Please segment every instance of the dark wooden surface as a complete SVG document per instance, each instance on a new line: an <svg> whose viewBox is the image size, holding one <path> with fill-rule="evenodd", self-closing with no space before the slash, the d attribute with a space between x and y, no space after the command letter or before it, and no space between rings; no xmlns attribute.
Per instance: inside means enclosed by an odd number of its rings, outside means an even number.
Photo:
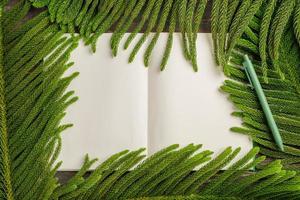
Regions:
<svg viewBox="0 0 300 200"><path fill-rule="evenodd" d="M211 5L211 1L209 0L208 3L201 25L199 32L210 32L210 17ZM77 171L59 171L57 174L57 176L59 180L62 184L67 182L76 172ZM29 19L35 16L39 13L43 11L45 9L40 9L32 8L26 18ZM10 0L8 6L5 8L10 9L12 5L13 5L20 0ZM134 24L138 24L136 23L140 20L137 19L131 28L131 31L134 27ZM114 27L113 27L107 32L113 32ZM177 26L176 31L179 31ZM143 32L143 31L144 30L140 31Z"/></svg>
<svg viewBox="0 0 300 200"><path fill-rule="evenodd" d="M212 4L212 0L208 0L208 4L207 5L206 10L203 17L199 32L209 33L210 31L210 13ZM26 18L29 19L35 16L39 13L45 10L46 9L40 9L32 8ZM10 8L16 3L21 0L10 0L6 8L8 9ZM131 27L130 26L129 32L134 29L135 25L136 24L140 21L139 17L138 19L136 19ZM113 26L106 32L113 32L114 28L114 26ZM176 30L176 32L179 32L179 29L177 25ZM167 32L169 30L164 30L164 32ZM142 32L145 30L143 29L140 31Z"/></svg>

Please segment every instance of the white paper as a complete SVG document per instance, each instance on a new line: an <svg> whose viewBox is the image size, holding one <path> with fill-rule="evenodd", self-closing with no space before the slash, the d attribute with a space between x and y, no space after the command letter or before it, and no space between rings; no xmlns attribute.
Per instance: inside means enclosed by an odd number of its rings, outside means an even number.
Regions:
<svg viewBox="0 0 300 200"><path fill-rule="evenodd" d="M96 53L92 54L89 48L81 44L71 56L76 65L68 72L80 71L80 76L71 84L70 89L75 90L80 100L69 108L64 122L73 122L75 126L63 133L63 146L60 158L64 162L60 170L76 170L80 168L84 156L87 152L91 158L97 157L102 161L111 155L125 149L136 149L140 147L147 147L150 154L173 143L184 145L191 143L204 144L204 148L219 153L228 146L242 147L242 152L237 159L247 152L252 146L251 141L245 136L230 132L230 127L239 126L240 121L229 114L233 111L233 106L219 89L224 79L221 69L215 65L212 55L210 34L199 34L197 44L199 69L198 73L193 72L191 65L183 57L181 45L180 34L176 32L170 59L164 72L159 72L159 66L165 47L168 34L162 33L152 54L149 69L145 69L143 62L143 54L147 45L142 47L133 63L128 64L128 60L133 44L129 50L123 51L121 43L117 58L112 58L110 51L109 44L111 33L106 33L99 40ZM139 34L132 44L136 43L141 35Z"/></svg>
<svg viewBox="0 0 300 200"><path fill-rule="evenodd" d="M166 146L177 143L182 145L186 145L192 143L199 144L203 144L203 148L211 150L218 154L228 146L237 147L242 147L241 153L236 159L248 152L252 147L251 141L247 137L230 131L231 127L240 125L240 120L229 115L234 111L232 103L228 101L227 96L219 90L225 78L220 67L216 66L212 53L211 46L212 42L210 34L198 34L197 46L198 54L198 66L199 70L196 74L189 63L188 65L183 55L179 36L178 34L173 45L172 54L165 72L160 73L155 67L150 68L148 89L149 93L149 100L148 149L151 154ZM153 65L158 66L159 54L153 54ZM158 43L157 50L164 49L163 43Z"/></svg>
<svg viewBox="0 0 300 200"><path fill-rule="evenodd" d="M96 55L91 53L89 47L84 46L82 41L77 49L73 52L71 60L76 63L67 74L78 71L81 74L71 83L70 90L75 90L76 95L79 96L79 101L69 107L64 122L73 123L75 126L62 133L63 148L59 159L64 160L60 170L76 170L80 168L85 154L89 154L90 158L99 158L101 162L113 154L126 149L135 149L147 146L147 134L148 80L148 72L142 65L142 61L137 60L133 65L128 65L127 56L127 52L121 51L118 58L112 60L109 48L110 34L104 34L99 41Z"/></svg>

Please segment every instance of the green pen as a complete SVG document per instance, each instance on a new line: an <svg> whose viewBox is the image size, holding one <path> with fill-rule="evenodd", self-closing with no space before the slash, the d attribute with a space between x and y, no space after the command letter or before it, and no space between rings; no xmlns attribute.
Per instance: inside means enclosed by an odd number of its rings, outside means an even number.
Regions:
<svg viewBox="0 0 300 200"><path fill-rule="evenodd" d="M261 105L266 118L266 119L275 141L277 145L281 151L284 151L283 143L279 130L275 121L268 103L256 73L252 63L248 56L244 54L244 60L243 65L245 69L247 77L248 77L250 83L255 90L257 94L259 101Z"/></svg>

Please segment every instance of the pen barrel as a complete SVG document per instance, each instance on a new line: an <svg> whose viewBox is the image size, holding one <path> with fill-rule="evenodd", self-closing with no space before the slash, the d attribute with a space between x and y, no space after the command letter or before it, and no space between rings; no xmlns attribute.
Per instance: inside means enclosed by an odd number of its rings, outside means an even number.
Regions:
<svg viewBox="0 0 300 200"><path fill-rule="evenodd" d="M275 141L278 147L283 151L283 144L281 136L279 132L279 130L273 116L272 112L270 108L263 90L261 85L254 68L251 62L247 56L245 58L245 67L251 79L250 81L256 92L261 106L264 113L269 127L273 135Z"/></svg>

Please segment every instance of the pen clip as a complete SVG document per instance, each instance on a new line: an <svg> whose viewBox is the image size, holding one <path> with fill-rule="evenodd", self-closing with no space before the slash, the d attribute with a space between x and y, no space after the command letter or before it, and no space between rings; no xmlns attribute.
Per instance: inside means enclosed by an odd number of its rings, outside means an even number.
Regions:
<svg viewBox="0 0 300 200"><path fill-rule="evenodd" d="M248 67L247 69L248 62L244 61L243 64L243 69L245 70L246 74L247 77L250 83L250 86L252 90L254 88L252 80L250 74L249 76Z"/></svg>

